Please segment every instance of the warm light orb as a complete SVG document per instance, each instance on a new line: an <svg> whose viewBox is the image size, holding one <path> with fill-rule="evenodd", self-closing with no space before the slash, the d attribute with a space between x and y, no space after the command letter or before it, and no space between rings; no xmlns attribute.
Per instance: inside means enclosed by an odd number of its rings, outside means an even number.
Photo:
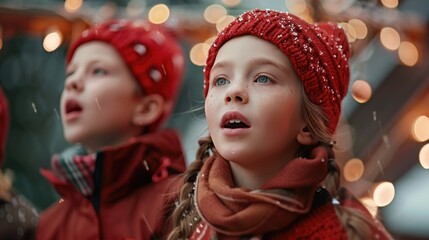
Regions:
<svg viewBox="0 0 429 240"><path fill-rule="evenodd" d="M235 20L235 17L233 16L228 15L226 16L225 16L219 19L219 20L216 24L216 28L218 32L220 32L233 21Z"/></svg>
<svg viewBox="0 0 429 240"><path fill-rule="evenodd" d="M228 14L227 13L226 9L222 6L218 4L214 4L207 7L204 12L204 17L207 22L215 24L223 17L224 17Z"/></svg>
<svg viewBox="0 0 429 240"><path fill-rule="evenodd" d="M429 143L425 145L421 148L419 155L419 159L420 163L424 169L429 169Z"/></svg>
<svg viewBox="0 0 429 240"><path fill-rule="evenodd" d="M57 31L53 31L53 32L48 33L45 37L43 41L43 45L44 49L48 52L51 52L55 50L61 45L62 41L62 36L61 32Z"/></svg>
<svg viewBox="0 0 429 240"><path fill-rule="evenodd" d="M298 14L303 13L307 8L307 3L304 1L306 0L285 0L285 4L290 13Z"/></svg>
<svg viewBox="0 0 429 240"><path fill-rule="evenodd" d="M208 50L210 46L209 44L205 43L198 43L191 48L190 53L190 59L192 63L198 66L204 66L208 54Z"/></svg>
<svg viewBox="0 0 429 240"><path fill-rule="evenodd" d="M371 98L372 94L372 89L370 85L366 81L362 80L357 80L353 83L352 88L352 96L356 101L360 103L364 103L368 101Z"/></svg>
<svg viewBox="0 0 429 240"><path fill-rule="evenodd" d="M395 50L399 48L400 42L400 36L398 32L393 28L389 27L384 27L380 32L380 40L382 44L386 49L391 50Z"/></svg>
<svg viewBox="0 0 429 240"><path fill-rule="evenodd" d="M240 4L241 0L222 0L222 1L226 6L230 7L234 7Z"/></svg>
<svg viewBox="0 0 429 240"><path fill-rule="evenodd" d="M398 51L398 56L402 63L408 66L413 66L417 63L419 56L418 50L416 46L412 43L410 42L404 41L400 43Z"/></svg>
<svg viewBox="0 0 429 240"><path fill-rule="evenodd" d="M373 199L369 197L364 197L360 199L361 202L367 209L373 217L376 217L378 212L378 208Z"/></svg>
<svg viewBox="0 0 429 240"><path fill-rule="evenodd" d="M356 41L357 37L357 33L353 26L351 24L344 22L339 23L339 24L343 29L346 34L347 38L349 43L352 43Z"/></svg>
<svg viewBox="0 0 429 240"><path fill-rule="evenodd" d="M386 206L392 202L394 198L395 193L395 189L393 184L389 182L380 182L374 189L373 195L373 199L375 203L378 207L382 207Z"/></svg>
<svg viewBox="0 0 429 240"><path fill-rule="evenodd" d="M151 8L148 14L149 21L155 24L161 24L167 21L170 15L170 10L167 5L163 4L157 4Z"/></svg>
<svg viewBox="0 0 429 240"><path fill-rule="evenodd" d="M64 4L64 7L67 12L75 12L79 10L82 6L83 2L83 0L66 0Z"/></svg>
<svg viewBox="0 0 429 240"><path fill-rule="evenodd" d="M354 182L360 179L362 176L364 172L364 164L362 161L362 160L355 158L348 160L347 162L344 166L343 171L344 177L347 181L352 182Z"/></svg>
<svg viewBox="0 0 429 240"><path fill-rule="evenodd" d="M362 20L356 19L352 19L348 21L350 27L351 25L355 31L357 40L358 39L363 39L367 36L368 32L368 29L366 25Z"/></svg>
<svg viewBox="0 0 429 240"><path fill-rule="evenodd" d="M428 117L423 115L424 116L420 116L413 122L412 129L412 134L415 140L419 142L423 142L427 140L429 140L429 119Z"/></svg>
<svg viewBox="0 0 429 240"><path fill-rule="evenodd" d="M390 8L394 8L398 7L398 2L399 4L398 0L381 0L381 2L385 7Z"/></svg>

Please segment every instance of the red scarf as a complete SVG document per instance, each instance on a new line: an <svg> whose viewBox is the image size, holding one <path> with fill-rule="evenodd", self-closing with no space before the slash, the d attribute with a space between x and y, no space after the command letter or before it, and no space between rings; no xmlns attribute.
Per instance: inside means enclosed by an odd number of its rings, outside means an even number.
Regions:
<svg viewBox="0 0 429 240"><path fill-rule="evenodd" d="M228 161L219 156L207 159L198 177L195 195L197 209L203 221L207 222L214 231L230 236L257 235L282 229L289 225L299 216L306 213L310 210L316 190L328 173L328 153L324 147L316 147L311 153L311 159L297 158L290 161L272 178L268 181L258 190L249 190L235 187ZM198 238L197 230L191 238Z"/></svg>

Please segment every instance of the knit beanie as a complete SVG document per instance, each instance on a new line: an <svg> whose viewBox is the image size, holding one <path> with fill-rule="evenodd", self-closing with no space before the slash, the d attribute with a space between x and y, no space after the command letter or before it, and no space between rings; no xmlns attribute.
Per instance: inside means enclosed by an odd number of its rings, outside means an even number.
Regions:
<svg viewBox="0 0 429 240"><path fill-rule="evenodd" d="M8 109L8 105L7 100L1 88L0 89L0 166L1 166L4 160L6 140L8 129L9 122Z"/></svg>
<svg viewBox="0 0 429 240"><path fill-rule="evenodd" d="M204 96L207 96L210 73L218 52L222 45L229 40L236 37L246 35L252 35L270 42L276 46L288 57L297 76L302 81L305 93L311 102L319 106L323 112L326 118L325 124L329 132L333 134L337 126L341 112L341 101L347 93L350 75L348 60L350 56L348 40L342 28L333 23L321 23L311 24L289 13L282 12L271 10L261 10L258 9L246 12L239 16L222 31L218 34L217 38L211 46L209 51L205 69Z"/></svg>
<svg viewBox="0 0 429 240"><path fill-rule="evenodd" d="M166 109L160 118L149 126L150 131L156 130L169 116L174 107L181 85L184 68L184 56L177 38L163 26L152 24L146 21L136 21L121 19L123 20L111 20L93 27L84 31L71 45L66 58L66 63L69 64L77 48L83 44L93 41L101 41L109 44L115 48L143 90L144 94L158 94L163 97L167 105Z"/></svg>

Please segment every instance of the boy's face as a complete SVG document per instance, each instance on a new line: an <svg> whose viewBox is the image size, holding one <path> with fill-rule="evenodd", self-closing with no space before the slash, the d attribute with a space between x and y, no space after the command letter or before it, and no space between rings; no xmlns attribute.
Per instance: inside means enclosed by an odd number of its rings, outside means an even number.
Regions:
<svg viewBox="0 0 429 240"><path fill-rule="evenodd" d="M209 88L205 104L206 116L210 133L217 151L226 159L246 167L268 170L267 166L274 166L274 169L284 165L284 161L291 159L299 145L296 138L299 132L305 125L301 111L301 85L290 64L288 59L277 47L270 43L254 36L242 36L230 40L223 45L219 51L210 74Z"/></svg>
<svg viewBox="0 0 429 240"><path fill-rule="evenodd" d="M67 75L63 92L61 98L61 114L65 138L72 143L80 143L89 150L96 150L103 146L110 145L116 145L121 142L136 134L142 128L133 124L132 120L136 107L142 98L142 94L136 81L120 56L112 46L106 43L97 41L93 41L82 45L76 50L66 70Z"/></svg>

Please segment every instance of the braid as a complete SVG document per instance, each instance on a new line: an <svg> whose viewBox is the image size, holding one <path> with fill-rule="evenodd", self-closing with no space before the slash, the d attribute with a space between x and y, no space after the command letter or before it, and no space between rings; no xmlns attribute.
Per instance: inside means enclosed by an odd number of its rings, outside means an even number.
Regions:
<svg viewBox="0 0 429 240"><path fill-rule="evenodd" d="M196 155L196 160L192 163L189 166L183 177L184 183L179 196L179 202L176 207L172 215L172 230L167 239L169 240L182 239L187 239L191 234L195 226L200 220L198 214L195 209L193 194L194 194L196 178L199 172L203 165L204 160L210 156L211 152L214 153L214 146L212 140L210 136L202 138L198 141L199 148Z"/></svg>
<svg viewBox="0 0 429 240"><path fill-rule="evenodd" d="M374 223L368 219L368 216L364 214L359 210L344 206L340 204L336 203L334 204L336 213L344 227L348 236L348 239L355 240L367 239L371 239L373 234L372 235L371 226L375 227ZM346 189L340 186L340 170L333 157L333 153L332 148L328 147L329 151L330 158L328 162L328 174L324 181L325 188L329 192L331 196L338 196L339 200L350 198L355 198L348 193Z"/></svg>

